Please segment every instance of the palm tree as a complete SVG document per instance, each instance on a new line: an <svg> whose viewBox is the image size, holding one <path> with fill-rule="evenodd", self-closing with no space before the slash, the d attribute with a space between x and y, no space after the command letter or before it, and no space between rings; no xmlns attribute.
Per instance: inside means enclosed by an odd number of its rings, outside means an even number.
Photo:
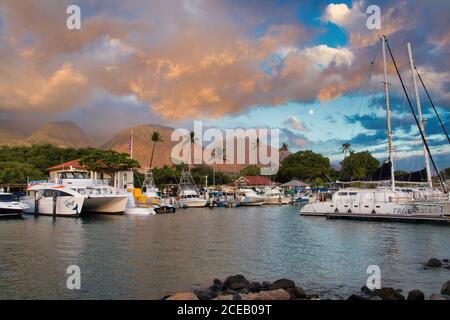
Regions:
<svg viewBox="0 0 450 320"><path fill-rule="evenodd" d="M150 163L150 170L152 169L152 165L155 148L156 144L160 142L163 142L163 140L160 133L157 131L153 131L152 135L151 136L151 140L153 143L151 156Z"/></svg>
<svg viewBox="0 0 450 320"><path fill-rule="evenodd" d="M187 141L186 143L190 144L189 145L188 166L187 164L188 170L189 172L190 170L190 165L189 165L192 159L191 158L191 151L192 147L196 144L198 140L195 136L195 132L193 131L192 130L189 134L189 136L187 137Z"/></svg>
<svg viewBox="0 0 450 320"><path fill-rule="evenodd" d="M289 147L287 143L282 143L282 145L279 149L280 152L284 151L287 152L289 151Z"/></svg>
<svg viewBox="0 0 450 320"><path fill-rule="evenodd" d="M215 183L216 165L216 160L219 160L226 161L226 153L224 148L220 147L221 148L214 148L211 153L211 157L210 160L213 160L213 183L214 187L216 185ZM216 151L217 149L217 153Z"/></svg>
<svg viewBox="0 0 450 320"><path fill-rule="evenodd" d="M344 143L340 149L340 153L344 154L344 160L346 157L347 153L350 153L354 151L351 148L351 144L349 143Z"/></svg>

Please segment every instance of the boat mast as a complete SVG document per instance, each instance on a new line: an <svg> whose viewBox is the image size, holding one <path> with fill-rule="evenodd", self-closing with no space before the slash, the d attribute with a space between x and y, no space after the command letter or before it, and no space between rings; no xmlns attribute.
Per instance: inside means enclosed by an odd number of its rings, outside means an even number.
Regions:
<svg viewBox="0 0 450 320"><path fill-rule="evenodd" d="M382 43L383 62L384 66L384 82L383 80L385 92L386 106L387 132L388 140L388 147L389 159L391 171L391 186L392 190L395 190L395 174L393 156L392 134L391 121L390 105L389 92L389 86L387 69L386 54L386 39L384 35L381 39Z"/></svg>
<svg viewBox="0 0 450 320"><path fill-rule="evenodd" d="M416 101L416 105L418 113L419 127L422 133L422 137L425 137L424 119L423 119L420 100L417 83L414 70L414 63L412 55L411 43L408 41L407 45L410 64L411 72ZM425 165L427 177L427 181L430 188L433 187L432 183L432 179L428 153L425 145L425 141L422 140L424 153Z"/></svg>

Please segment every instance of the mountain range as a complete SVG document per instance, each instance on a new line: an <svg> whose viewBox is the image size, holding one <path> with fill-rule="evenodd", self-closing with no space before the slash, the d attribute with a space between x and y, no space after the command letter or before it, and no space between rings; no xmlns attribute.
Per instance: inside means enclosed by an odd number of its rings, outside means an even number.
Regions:
<svg viewBox="0 0 450 320"><path fill-rule="evenodd" d="M150 164L151 150L153 144L150 139L153 132L157 131L161 134L162 142L158 143L156 147L152 167L161 167L165 165L172 165L171 154L173 148L178 142L171 142L171 136L174 129L169 127L153 124L147 124L121 130L105 143L98 143L88 135L76 124L70 121L57 121L47 123L32 132L13 123L4 122L0 122L0 146L4 145L9 146L28 146L34 144L50 144L64 148L74 148L97 147L101 149L109 149L125 153L129 153L127 146L129 144L131 132L133 132L133 158L139 161L142 168L148 168ZM237 172L249 165L247 164L232 165L228 164L220 164L215 168L219 171L232 173ZM280 153L280 158L282 159L291 153L285 151ZM251 147L246 147L245 158L248 159L249 151ZM190 149L193 156L195 147L194 146ZM200 146L197 146L201 151L204 149ZM235 147L235 154L237 154L236 145Z"/></svg>

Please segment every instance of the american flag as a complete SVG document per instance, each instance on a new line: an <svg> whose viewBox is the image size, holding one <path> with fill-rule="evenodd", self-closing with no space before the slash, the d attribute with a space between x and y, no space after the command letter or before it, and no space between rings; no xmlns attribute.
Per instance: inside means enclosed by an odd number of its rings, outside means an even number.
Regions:
<svg viewBox="0 0 450 320"><path fill-rule="evenodd" d="M133 132L130 133L130 138L128 144L127 143L127 148L131 153L133 149Z"/></svg>

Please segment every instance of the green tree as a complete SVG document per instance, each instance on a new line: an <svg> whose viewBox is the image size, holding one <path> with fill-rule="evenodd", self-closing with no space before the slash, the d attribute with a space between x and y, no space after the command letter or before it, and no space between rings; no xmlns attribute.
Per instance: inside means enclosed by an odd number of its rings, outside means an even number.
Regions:
<svg viewBox="0 0 450 320"><path fill-rule="evenodd" d="M282 145L279 149L280 152L285 151L283 152L287 152L289 151L289 147L287 143L282 143Z"/></svg>
<svg viewBox="0 0 450 320"><path fill-rule="evenodd" d="M374 173L380 165L379 161L375 158L367 150L362 152L353 152L341 162L341 179L346 180L352 180L366 177Z"/></svg>
<svg viewBox="0 0 450 320"><path fill-rule="evenodd" d="M330 163L329 159L321 155L308 150L306 151L300 151L290 155L283 160L277 175L277 179L281 182L286 182L293 179L303 180L304 181L321 183L328 180L327 177L331 172Z"/></svg>
<svg viewBox="0 0 450 320"><path fill-rule="evenodd" d="M351 144L349 143L344 143L340 149L340 153L344 154L344 160L346 157L347 153L351 153L353 152L351 148Z"/></svg>
<svg viewBox="0 0 450 320"><path fill-rule="evenodd" d="M125 153L119 153L115 151L109 150L102 150L94 149L89 152L83 155L80 160L80 164L84 165L89 170L112 175L116 172L121 171L138 168L140 167L139 162L135 160L129 158L129 155Z"/></svg>
<svg viewBox="0 0 450 320"><path fill-rule="evenodd" d="M262 173L260 173L260 169L258 166L254 165L250 166L248 166L240 171L240 174L243 176L258 176Z"/></svg>
<svg viewBox="0 0 450 320"><path fill-rule="evenodd" d="M10 184L19 183L17 184L27 183L27 179L34 180L41 180L45 179L46 175L30 164L14 162L0 162L0 183L6 183Z"/></svg>
<svg viewBox="0 0 450 320"><path fill-rule="evenodd" d="M151 140L153 143L151 156L150 163L150 171L152 168L152 166L154 154L156 144L160 142L163 142L163 140L160 133L158 131L154 131L151 136Z"/></svg>

